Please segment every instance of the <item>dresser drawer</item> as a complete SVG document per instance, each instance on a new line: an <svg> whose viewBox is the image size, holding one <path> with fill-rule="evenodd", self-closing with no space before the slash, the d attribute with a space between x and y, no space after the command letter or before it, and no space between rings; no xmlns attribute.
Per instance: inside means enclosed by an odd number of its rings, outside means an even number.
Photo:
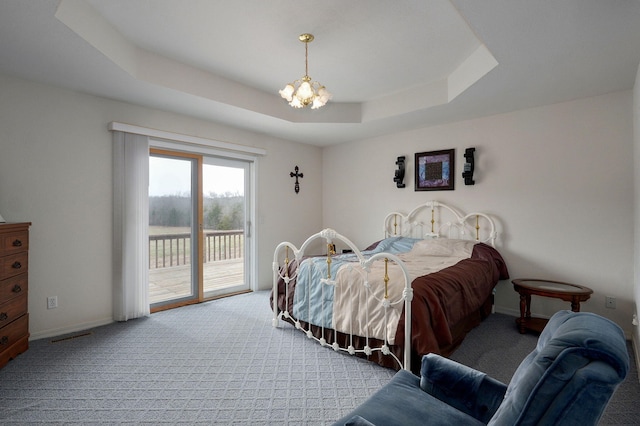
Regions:
<svg viewBox="0 0 640 426"><path fill-rule="evenodd" d="M0 368L4 367L9 361L28 349L29 343L28 286L28 266L29 232L30 222L23 222L19 223L0 223Z"/></svg>
<svg viewBox="0 0 640 426"><path fill-rule="evenodd" d="M28 252L21 252L13 255L5 256L0 257L0 280L4 279L27 272L28 268Z"/></svg>
<svg viewBox="0 0 640 426"><path fill-rule="evenodd" d="M28 315L27 313L8 325L0 329L0 367L8 360L3 358L12 358L19 353L26 350L27 342L29 334ZM18 350L17 351L15 346L21 339L25 342L20 344L25 347ZM11 356L6 356L2 352L12 347L13 345Z"/></svg>
<svg viewBox="0 0 640 426"><path fill-rule="evenodd" d="M24 294L15 299L13 299L2 304L0 304L0 327L3 327L15 320L27 312L28 303L27 300L27 295L25 292ZM0 333L3 332L1 328L0 329Z"/></svg>
<svg viewBox="0 0 640 426"><path fill-rule="evenodd" d="M26 294L28 289L28 274L22 274L0 281L0 303L4 302L17 297L22 294Z"/></svg>
<svg viewBox="0 0 640 426"><path fill-rule="evenodd" d="M29 233L27 229L23 231L17 231L4 234L0 234L0 253L4 254L8 254L15 253L22 251L27 251L29 244Z"/></svg>

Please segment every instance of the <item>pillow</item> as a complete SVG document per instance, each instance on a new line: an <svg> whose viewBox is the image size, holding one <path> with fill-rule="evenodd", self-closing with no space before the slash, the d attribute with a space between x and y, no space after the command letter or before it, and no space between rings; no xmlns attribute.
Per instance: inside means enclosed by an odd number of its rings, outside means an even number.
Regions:
<svg viewBox="0 0 640 426"><path fill-rule="evenodd" d="M455 256L470 257L473 250L473 246L478 242L471 240L452 239L438 238L428 239L418 241L413 247L412 253L428 256L433 256L450 257Z"/></svg>
<svg viewBox="0 0 640 426"><path fill-rule="evenodd" d="M369 254L383 252L387 252L395 254L400 253L406 252L410 251L416 242L421 241L420 239L411 238L407 237L391 237L378 241L372 244L363 251L368 252L373 252Z"/></svg>

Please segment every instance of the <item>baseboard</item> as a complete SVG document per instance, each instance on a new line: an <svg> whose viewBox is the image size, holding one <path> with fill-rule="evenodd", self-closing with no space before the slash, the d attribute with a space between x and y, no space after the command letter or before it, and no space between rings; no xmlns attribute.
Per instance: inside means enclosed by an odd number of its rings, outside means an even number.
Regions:
<svg viewBox="0 0 640 426"><path fill-rule="evenodd" d="M61 336L67 334L73 333L109 324L115 321L111 318L107 318L99 320L80 324L75 324L72 326L46 330L38 332L31 333L29 340L36 340L46 338Z"/></svg>
<svg viewBox="0 0 640 426"><path fill-rule="evenodd" d="M631 339L634 356L636 365L636 369L638 377L637 378L640 383L640 360L639 343L636 338L636 335L634 334Z"/></svg>
<svg viewBox="0 0 640 426"><path fill-rule="evenodd" d="M501 306L494 305L495 311L497 313L504 314L515 317L520 317L520 311L515 309L512 309Z"/></svg>

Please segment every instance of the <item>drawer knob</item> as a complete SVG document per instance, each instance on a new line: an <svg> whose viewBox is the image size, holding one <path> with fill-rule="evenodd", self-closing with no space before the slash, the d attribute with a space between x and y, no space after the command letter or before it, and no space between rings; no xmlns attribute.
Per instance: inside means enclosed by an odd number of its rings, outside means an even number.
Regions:
<svg viewBox="0 0 640 426"><path fill-rule="evenodd" d="M15 269L20 269L22 266L20 262L18 261L16 261L10 266Z"/></svg>
<svg viewBox="0 0 640 426"><path fill-rule="evenodd" d="M12 292L15 293L20 293L22 290L21 286L18 284L17 284L12 288Z"/></svg>
<svg viewBox="0 0 640 426"><path fill-rule="evenodd" d="M14 240L12 244L14 248L15 247L21 247L22 245L22 241L18 239L17 239L15 240Z"/></svg>
<svg viewBox="0 0 640 426"><path fill-rule="evenodd" d="M5 345L7 345L9 343L9 339L8 336L2 336L2 338L0 340L0 346Z"/></svg>
<svg viewBox="0 0 640 426"><path fill-rule="evenodd" d="M0 315L0 321L4 321L4 320L8 319L8 314L5 312L1 312Z"/></svg>

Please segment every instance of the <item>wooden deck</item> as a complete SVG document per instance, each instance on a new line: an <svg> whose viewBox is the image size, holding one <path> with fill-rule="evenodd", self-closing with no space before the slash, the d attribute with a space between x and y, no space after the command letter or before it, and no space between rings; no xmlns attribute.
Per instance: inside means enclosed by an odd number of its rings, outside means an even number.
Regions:
<svg viewBox="0 0 640 426"><path fill-rule="evenodd" d="M151 304L191 295L191 265L181 265L179 266L162 268L149 270L149 295ZM206 294L209 291L218 291L227 288L235 287L244 284L243 264L244 258L210 262L204 263L204 290Z"/></svg>

